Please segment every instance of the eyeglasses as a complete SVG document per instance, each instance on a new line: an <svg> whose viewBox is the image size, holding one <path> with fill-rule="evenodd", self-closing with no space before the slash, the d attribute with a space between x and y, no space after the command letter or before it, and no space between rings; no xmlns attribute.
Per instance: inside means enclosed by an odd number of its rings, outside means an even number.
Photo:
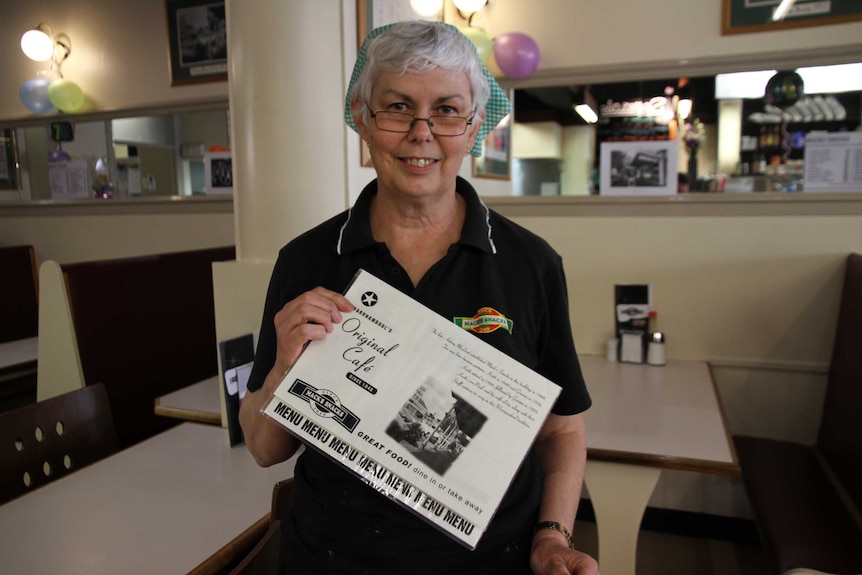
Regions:
<svg viewBox="0 0 862 575"><path fill-rule="evenodd" d="M421 118L409 113L385 111L371 111L369 107L370 117L374 119L377 128L383 131L399 133L407 133L412 129L417 121L424 121L428 123L429 129L434 136L461 136L467 131L468 126L472 124L475 113L469 118L456 116L438 115L432 115L426 118Z"/></svg>

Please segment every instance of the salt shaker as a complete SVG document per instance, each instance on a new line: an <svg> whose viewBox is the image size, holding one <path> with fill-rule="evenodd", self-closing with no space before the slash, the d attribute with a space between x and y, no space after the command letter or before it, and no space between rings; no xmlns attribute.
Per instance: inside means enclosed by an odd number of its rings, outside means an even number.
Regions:
<svg viewBox="0 0 862 575"><path fill-rule="evenodd" d="M646 360L648 364L658 366L666 364L666 359L665 336L663 332L654 332L650 334L647 351L647 358Z"/></svg>
<svg viewBox="0 0 862 575"><path fill-rule="evenodd" d="M606 360L610 362L616 362L618 355L619 339L616 338L612 338L606 341Z"/></svg>

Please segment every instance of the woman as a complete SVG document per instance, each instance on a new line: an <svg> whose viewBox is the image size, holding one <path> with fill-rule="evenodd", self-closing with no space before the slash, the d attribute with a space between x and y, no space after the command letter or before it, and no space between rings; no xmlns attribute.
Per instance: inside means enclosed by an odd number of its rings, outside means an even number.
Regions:
<svg viewBox="0 0 862 575"><path fill-rule="evenodd" d="M584 427L580 412L590 406L568 325L565 282L560 257L540 238L487 209L469 184L456 176L466 154L479 152L481 139L508 110L508 103L467 39L453 27L440 23L406 22L374 30L361 48L346 101L346 119L367 143L377 175L349 210L296 238L281 250L269 287L256 358L240 414L246 442L258 463L266 467L291 457L301 443L259 411L309 340L324 338L352 307L341 294L358 268L362 267L448 318L472 316L482 307L492 307L512 319L514 328L476 335L559 384L564 390L477 548L472 552L375 491L319 453L307 449L296 464L296 495L287 528L289 573L405 573L536 574L598 573L594 559L569 547L580 492L585 458Z"/></svg>

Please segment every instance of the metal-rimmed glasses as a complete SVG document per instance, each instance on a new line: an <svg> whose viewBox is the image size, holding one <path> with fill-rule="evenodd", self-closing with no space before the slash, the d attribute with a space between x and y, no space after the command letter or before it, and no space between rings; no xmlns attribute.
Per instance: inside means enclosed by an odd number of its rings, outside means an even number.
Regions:
<svg viewBox="0 0 862 575"><path fill-rule="evenodd" d="M412 129L417 121L427 121L431 133L436 136L459 136L465 133L475 117L475 111L469 118L457 116L437 115L431 115L426 118L421 118L409 113L386 111L373 111L368 107L370 116L375 122L377 128L383 131L398 133L407 133Z"/></svg>

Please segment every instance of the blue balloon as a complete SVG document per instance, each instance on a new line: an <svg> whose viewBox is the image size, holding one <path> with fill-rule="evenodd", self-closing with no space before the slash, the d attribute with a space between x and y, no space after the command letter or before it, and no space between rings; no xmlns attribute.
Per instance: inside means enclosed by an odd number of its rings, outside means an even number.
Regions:
<svg viewBox="0 0 862 575"><path fill-rule="evenodd" d="M48 96L49 80L45 78L35 78L25 81L19 92L19 96L24 106L33 113L44 113L48 112L54 108Z"/></svg>

